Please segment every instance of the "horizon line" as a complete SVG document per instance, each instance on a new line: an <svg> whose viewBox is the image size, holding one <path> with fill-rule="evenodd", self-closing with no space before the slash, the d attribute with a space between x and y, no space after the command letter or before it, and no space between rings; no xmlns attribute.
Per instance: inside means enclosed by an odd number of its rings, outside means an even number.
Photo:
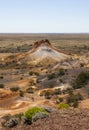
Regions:
<svg viewBox="0 0 89 130"><path fill-rule="evenodd" d="M31 32L33 33L29 32L0 32L0 34L89 34L89 32Z"/></svg>

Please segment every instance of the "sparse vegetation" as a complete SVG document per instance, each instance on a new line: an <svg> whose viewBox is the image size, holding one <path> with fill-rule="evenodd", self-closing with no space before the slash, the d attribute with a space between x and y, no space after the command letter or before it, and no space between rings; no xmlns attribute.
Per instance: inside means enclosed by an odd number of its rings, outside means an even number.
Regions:
<svg viewBox="0 0 89 130"><path fill-rule="evenodd" d="M59 97L56 99L56 103L58 104L62 102L63 102L63 98Z"/></svg>
<svg viewBox="0 0 89 130"><path fill-rule="evenodd" d="M29 75L33 76L34 75L39 76L39 74L40 73L31 71L30 70Z"/></svg>
<svg viewBox="0 0 89 130"><path fill-rule="evenodd" d="M0 84L0 88L4 88L4 84Z"/></svg>
<svg viewBox="0 0 89 130"><path fill-rule="evenodd" d="M62 108L68 109L69 107L69 105L65 103L61 103L57 105L58 109L64 109Z"/></svg>
<svg viewBox="0 0 89 130"><path fill-rule="evenodd" d="M79 93L75 94L71 93L69 93L69 96L67 98L67 103L74 107L78 107L79 101L82 100L83 100L83 96Z"/></svg>
<svg viewBox="0 0 89 130"><path fill-rule="evenodd" d="M89 80L89 71L85 71L87 72L82 72L78 75L76 79L72 84L73 88L76 89L84 87L88 82Z"/></svg>
<svg viewBox="0 0 89 130"><path fill-rule="evenodd" d="M22 116L24 116L24 114L23 113L20 113L13 115L21 121Z"/></svg>
<svg viewBox="0 0 89 130"><path fill-rule="evenodd" d="M17 92L19 89L19 87L11 87L10 90L14 92Z"/></svg>
<svg viewBox="0 0 89 130"><path fill-rule="evenodd" d="M25 113L25 117L30 120L32 120L32 117L37 113L38 113L42 112L47 113L45 110L45 109L37 107L35 107L28 109Z"/></svg>
<svg viewBox="0 0 89 130"><path fill-rule="evenodd" d="M50 74L48 76L49 81L50 80L54 78L55 78L55 73Z"/></svg>
<svg viewBox="0 0 89 130"><path fill-rule="evenodd" d="M34 91L32 87L30 87L26 89L27 94L28 93L32 93L33 95Z"/></svg>
<svg viewBox="0 0 89 130"><path fill-rule="evenodd" d="M47 91L46 91L44 96L45 96L46 99L50 99L52 96L51 92Z"/></svg>
<svg viewBox="0 0 89 130"><path fill-rule="evenodd" d="M19 95L22 97L24 97L24 93L21 89L19 92Z"/></svg>
<svg viewBox="0 0 89 130"><path fill-rule="evenodd" d="M58 76L62 76L66 74L65 73L66 70L62 68L60 68L58 74Z"/></svg>
<svg viewBox="0 0 89 130"><path fill-rule="evenodd" d="M1 76L0 75L0 79L3 79L5 77Z"/></svg>
<svg viewBox="0 0 89 130"><path fill-rule="evenodd" d="M54 95L58 95L62 93L60 88L56 89L55 88Z"/></svg>
<svg viewBox="0 0 89 130"><path fill-rule="evenodd" d="M49 53L52 53L52 59L51 61L51 57L40 61L41 57L41 54L39 57L39 64L37 59L33 61L34 58L30 58L30 53L26 51L32 48L32 44L30 45L34 40L39 39L43 37L43 33L41 37L35 36L32 34L30 38L30 34L26 35L16 36L12 35L11 40L7 34L6 39L4 37L0 36L0 52L2 52L0 59L0 81L1 83L0 88L4 88L5 89L0 89L0 98L1 100L0 105L1 107L0 116L10 112L12 114L17 113L19 114L13 115L8 115L3 118L6 118L6 122L3 122L2 125L5 126L12 127L16 126L16 130L20 125L20 129L24 129L21 127L25 126L29 128L27 125L31 125L30 127L34 127L35 130L34 123L32 126L31 124L38 119L43 119L41 120L42 125L45 124L46 119L44 120L43 118L48 116L49 110L52 116L53 113L53 117L49 116L48 120L50 123L49 119L52 118L52 123L55 122L55 127L56 127L56 122L58 125L59 119L57 123L56 119L57 118L62 118L60 116L62 112L66 115L61 116L64 117L63 120L67 125L67 120L65 119L68 117L69 120L69 115L72 109L72 113L71 116L75 114L75 110L77 110L73 108L78 108L78 104L81 108L85 108L89 106L87 104L89 100L88 90L89 82L88 84L89 78L89 44L88 42L89 38L87 36L83 36L83 39L80 34L79 36L75 36L74 34L70 35L69 34L65 36L65 34L62 35L56 34L56 38L54 34L50 35L46 34L51 40L53 42L52 45L56 45L53 47L49 45L49 49L43 49ZM58 61L56 61L56 55L55 58L55 62L53 59L54 56L52 52L56 51L56 47L61 49L58 51L62 53L62 50L66 55L66 51L70 56L68 60L60 61L59 60L62 58L58 58ZM25 114L23 113L18 113L18 111L21 112L27 109L28 107L29 105L30 109L25 112ZM44 109L39 107L31 108L31 107L36 106L36 104L44 107ZM41 47L40 46L43 40L41 42L37 42L37 46ZM32 54L34 51L35 53L38 48L33 48ZM45 109L48 105L51 109L51 110L47 108ZM38 127L39 127L37 123L35 122L37 128ZM20 53L19 55L19 52L26 52L26 54L24 53ZM88 116L88 111L87 113L84 117ZM69 111L68 115L65 114L65 113ZM56 118L55 118L54 115L55 114L57 115ZM66 89L68 86L68 84L70 88ZM1 113L4 111L1 111L5 109L4 113ZM58 109L64 109L64 110L59 110L58 112ZM87 120L83 120L82 123L83 126L83 122ZM72 128L78 128L76 127L78 126L74 127ZM82 114L80 113L80 115L84 115ZM80 120L81 116L79 116ZM6 54L2 53L5 52ZM13 53L14 51L14 54L10 54ZM58 115L60 112L59 117ZM9 42L7 42L10 41L10 45ZM75 117L74 120L76 120ZM70 127L67 128L70 129ZM83 45L86 44L85 46ZM79 55L76 54L78 53ZM65 108L67 109L66 111Z"/></svg>

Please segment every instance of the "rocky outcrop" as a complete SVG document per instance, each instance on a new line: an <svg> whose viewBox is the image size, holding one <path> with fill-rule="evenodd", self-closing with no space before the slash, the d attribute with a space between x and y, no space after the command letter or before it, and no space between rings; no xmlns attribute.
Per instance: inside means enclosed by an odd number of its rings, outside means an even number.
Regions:
<svg viewBox="0 0 89 130"><path fill-rule="evenodd" d="M38 41L33 44L33 49L23 54L18 54L14 55L14 59L12 55L12 58L10 57L8 57L5 59L6 63L11 65L11 64L16 66L17 63L22 64L33 64L35 65L40 63L44 65L45 64L47 65L53 63L63 61L70 58L71 57L60 50L52 46L49 40L47 39L39 41Z"/></svg>
<svg viewBox="0 0 89 130"><path fill-rule="evenodd" d="M46 40L43 40L35 42L33 46L35 47L33 48L37 48L37 47L45 45L46 46L51 46L51 44L48 39L44 39Z"/></svg>

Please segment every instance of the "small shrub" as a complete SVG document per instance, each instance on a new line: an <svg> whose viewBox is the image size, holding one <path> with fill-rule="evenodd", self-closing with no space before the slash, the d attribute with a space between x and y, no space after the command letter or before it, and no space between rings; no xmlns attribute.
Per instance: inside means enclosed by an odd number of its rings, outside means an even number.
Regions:
<svg viewBox="0 0 89 130"><path fill-rule="evenodd" d="M60 109L67 108L65 109L69 108L69 105L65 103L60 103L59 105L58 103L58 107L57 105L58 109Z"/></svg>
<svg viewBox="0 0 89 130"><path fill-rule="evenodd" d="M48 76L49 81L50 80L54 78L55 78L55 73L50 74Z"/></svg>
<svg viewBox="0 0 89 130"><path fill-rule="evenodd" d="M39 76L39 74L40 73L31 71L30 70L29 75L34 75Z"/></svg>
<svg viewBox="0 0 89 130"><path fill-rule="evenodd" d="M54 94L57 95L61 94L62 93L60 88L57 89L56 88Z"/></svg>
<svg viewBox="0 0 89 130"><path fill-rule="evenodd" d="M79 103L77 102L79 101L74 101L73 103L73 107L76 108L77 108Z"/></svg>
<svg viewBox="0 0 89 130"><path fill-rule="evenodd" d="M74 107L78 107L78 101L83 100L83 96L79 93L77 94L74 95L74 94L68 96L66 100L68 104L69 104Z"/></svg>
<svg viewBox="0 0 89 130"><path fill-rule="evenodd" d="M22 97L24 97L24 93L21 89L19 92L19 95Z"/></svg>
<svg viewBox="0 0 89 130"><path fill-rule="evenodd" d="M35 72L33 73L37 76L41 75L37 72Z"/></svg>
<svg viewBox="0 0 89 130"><path fill-rule="evenodd" d="M30 88L26 89L27 94L28 93L32 93L33 94L34 93L33 88Z"/></svg>
<svg viewBox="0 0 89 130"><path fill-rule="evenodd" d="M15 115L13 115L21 121L21 119L24 114L23 113L19 113Z"/></svg>
<svg viewBox="0 0 89 130"><path fill-rule="evenodd" d="M2 117L5 121L6 121L10 120L11 116L10 114L6 114L6 115Z"/></svg>
<svg viewBox="0 0 89 130"><path fill-rule="evenodd" d="M4 84L0 84L0 88L4 88Z"/></svg>
<svg viewBox="0 0 89 130"><path fill-rule="evenodd" d="M19 90L19 87L14 87L10 88L11 91L16 92Z"/></svg>
<svg viewBox="0 0 89 130"><path fill-rule="evenodd" d="M58 98L60 102L63 102L63 98L59 97L61 98Z"/></svg>
<svg viewBox="0 0 89 130"><path fill-rule="evenodd" d="M67 91L70 97L71 96L73 95L73 90L70 88L68 88Z"/></svg>
<svg viewBox="0 0 89 130"><path fill-rule="evenodd" d="M45 96L46 99L50 99L51 97L51 93L48 91L46 91L44 96Z"/></svg>
<svg viewBox="0 0 89 130"><path fill-rule="evenodd" d="M0 75L0 79L3 79L5 77L1 76Z"/></svg>
<svg viewBox="0 0 89 130"><path fill-rule="evenodd" d="M1 123L2 127L6 127L5 126L6 121L2 121Z"/></svg>
<svg viewBox="0 0 89 130"><path fill-rule="evenodd" d="M84 63L80 63L80 67L84 67Z"/></svg>
<svg viewBox="0 0 89 130"><path fill-rule="evenodd" d="M65 75L65 69L61 68L62 69L59 69L58 75L61 76Z"/></svg>
<svg viewBox="0 0 89 130"><path fill-rule="evenodd" d="M33 86L37 84L32 80L31 82L30 80L30 86Z"/></svg>
<svg viewBox="0 0 89 130"><path fill-rule="evenodd" d="M33 75L34 73L35 72L31 71L30 70L29 75Z"/></svg>
<svg viewBox="0 0 89 130"><path fill-rule="evenodd" d="M20 80L23 80L23 77L21 77Z"/></svg>
<svg viewBox="0 0 89 130"><path fill-rule="evenodd" d="M63 102L63 98L59 97L56 99L56 103L58 104L62 102Z"/></svg>
<svg viewBox="0 0 89 130"><path fill-rule="evenodd" d="M41 112L45 112L46 113L45 109L37 107L35 107L28 109L25 113L25 117L30 120L32 120L32 117L37 113Z"/></svg>
<svg viewBox="0 0 89 130"><path fill-rule="evenodd" d="M62 79L60 79L58 80L62 83L64 83Z"/></svg>
<svg viewBox="0 0 89 130"><path fill-rule="evenodd" d="M74 97L72 96L68 96L66 100L67 103L70 104L75 101Z"/></svg>
<svg viewBox="0 0 89 130"><path fill-rule="evenodd" d="M89 80L89 72L82 72L77 76L76 80L72 83L73 88L76 89L84 87L88 82Z"/></svg>
<svg viewBox="0 0 89 130"><path fill-rule="evenodd" d="M82 100L83 100L83 96L79 93L78 92L75 96L75 98L77 101Z"/></svg>

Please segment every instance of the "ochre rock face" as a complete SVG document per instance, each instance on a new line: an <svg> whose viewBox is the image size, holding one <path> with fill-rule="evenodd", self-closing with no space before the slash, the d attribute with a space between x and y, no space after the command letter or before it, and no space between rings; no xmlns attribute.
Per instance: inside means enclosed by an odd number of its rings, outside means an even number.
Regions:
<svg viewBox="0 0 89 130"><path fill-rule="evenodd" d="M34 43L34 48L36 48L43 45L50 46L51 44L48 39L46 39L44 40L38 41Z"/></svg>

